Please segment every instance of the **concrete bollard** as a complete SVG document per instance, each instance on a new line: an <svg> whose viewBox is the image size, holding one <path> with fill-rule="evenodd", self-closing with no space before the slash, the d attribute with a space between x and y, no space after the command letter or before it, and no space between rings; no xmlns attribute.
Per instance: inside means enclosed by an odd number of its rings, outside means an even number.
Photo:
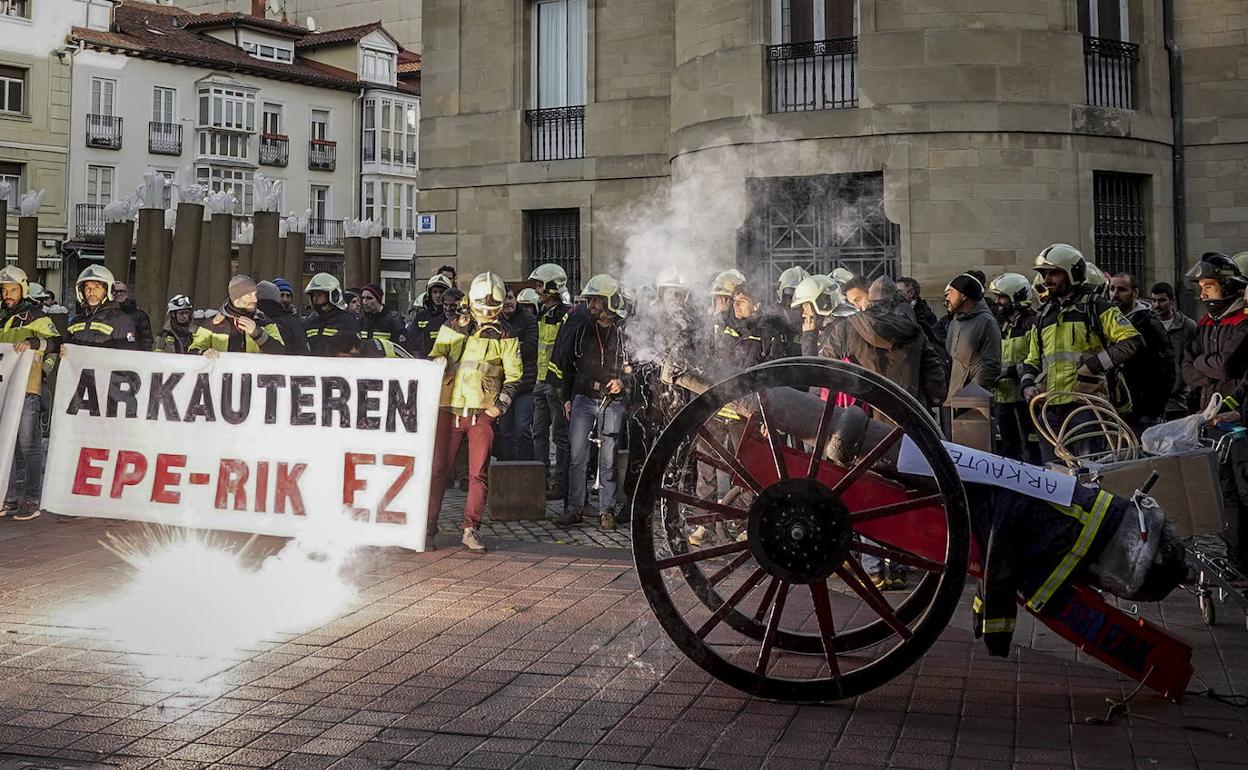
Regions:
<svg viewBox="0 0 1248 770"><path fill-rule="evenodd" d="M279 214L274 211L256 211L254 215L254 236L252 246L252 272L246 273L257 280L275 275L274 270L281 264L278 253L279 245Z"/></svg>
<svg viewBox="0 0 1248 770"><path fill-rule="evenodd" d="M541 520L546 518L545 469L541 461L495 461L490 464L488 503L490 519L494 521Z"/></svg>
<svg viewBox="0 0 1248 770"><path fill-rule="evenodd" d="M126 282L130 281L131 253L134 230L134 221L111 221L105 224L105 267L112 272L116 280Z"/></svg>
<svg viewBox="0 0 1248 770"><path fill-rule="evenodd" d="M202 204L183 202L178 204L176 216L177 220L170 258L169 271L165 288L165 299L179 293L195 296L196 290L196 280L200 253L202 249L202 238L204 208ZM155 306L144 309L151 313Z"/></svg>
<svg viewBox="0 0 1248 770"><path fill-rule="evenodd" d="M351 236L344 239L344 275L343 286L344 290L350 288L358 288L362 283L362 276L364 264L363 258L364 256L365 240L357 236Z"/></svg>
<svg viewBox="0 0 1248 770"><path fill-rule="evenodd" d="M139 210L135 272L132 290L139 306L148 311L153 307L164 307L160 296L164 291L167 280L162 274L161 265L165 261L164 242L164 210L144 208ZM114 274L114 279L123 280L122 276Z"/></svg>
<svg viewBox="0 0 1248 770"><path fill-rule="evenodd" d="M364 277L360 284L371 282L381 284L381 244L382 240L380 236L368 237L368 261L366 265Z"/></svg>
<svg viewBox="0 0 1248 770"><path fill-rule="evenodd" d="M296 308L302 307L303 299L303 267L306 245L306 234L301 232L288 232L285 256L285 263L278 275L284 277L290 282L292 290L292 305Z"/></svg>
<svg viewBox="0 0 1248 770"><path fill-rule="evenodd" d="M205 304L196 303L196 307L211 307L220 302L228 287L229 280L232 275L232 244L231 240L232 228L232 216L226 212L213 215L209 225L209 244L207 256L209 265L207 283L203 294ZM245 247L250 251L250 246L240 245L240 254Z"/></svg>
<svg viewBox="0 0 1248 770"><path fill-rule="evenodd" d="M38 216L23 216L18 218L18 267L25 271L30 280L37 280L38 228Z"/></svg>

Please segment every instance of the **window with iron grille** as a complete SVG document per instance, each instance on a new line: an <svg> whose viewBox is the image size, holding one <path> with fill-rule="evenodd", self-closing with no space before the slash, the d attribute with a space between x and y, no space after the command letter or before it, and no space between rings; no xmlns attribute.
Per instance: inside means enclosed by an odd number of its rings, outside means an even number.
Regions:
<svg viewBox="0 0 1248 770"><path fill-rule="evenodd" d="M580 226L578 209L527 211L529 230L528 274L540 264L553 263L563 268L567 275L569 292L574 296L581 286L580 275Z"/></svg>
<svg viewBox="0 0 1248 770"><path fill-rule="evenodd" d="M1126 272L1136 276L1137 282L1144 280L1146 256L1145 188L1147 177L1134 174L1096 171L1093 175L1094 195L1094 227L1096 263L1108 276Z"/></svg>

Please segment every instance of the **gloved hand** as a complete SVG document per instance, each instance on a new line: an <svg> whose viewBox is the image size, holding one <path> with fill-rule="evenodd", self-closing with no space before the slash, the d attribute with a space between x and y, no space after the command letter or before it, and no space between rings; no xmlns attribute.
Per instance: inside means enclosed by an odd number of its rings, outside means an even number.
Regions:
<svg viewBox="0 0 1248 770"><path fill-rule="evenodd" d="M1022 394L1024 400L1028 403L1041 393L1040 388L1034 385L1029 385L1023 389Z"/></svg>

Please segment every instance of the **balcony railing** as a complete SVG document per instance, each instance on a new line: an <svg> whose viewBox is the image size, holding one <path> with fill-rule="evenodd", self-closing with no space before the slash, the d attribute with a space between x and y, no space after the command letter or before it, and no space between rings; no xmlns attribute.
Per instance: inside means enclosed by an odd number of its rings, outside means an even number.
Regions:
<svg viewBox="0 0 1248 770"><path fill-rule="evenodd" d="M259 151L259 163L263 165L283 167L288 166L289 152L289 140L287 136L275 134L262 134L260 138Z"/></svg>
<svg viewBox="0 0 1248 770"><path fill-rule="evenodd" d="M74 225L75 239L81 242L96 243L102 243L105 235L105 223L103 215L104 204L76 204Z"/></svg>
<svg viewBox="0 0 1248 770"><path fill-rule="evenodd" d="M120 149L122 145L122 118L109 115L86 114L86 146L110 149Z"/></svg>
<svg viewBox="0 0 1248 770"><path fill-rule="evenodd" d="M1086 96L1088 105L1131 109L1135 108L1134 74L1139 57L1139 44L1096 37L1085 37L1084 49Z"/></svg>
<svg viewBox="0 0 1248 770"><path fill-rule="evenodd" d="M342 220L318 219L308 219L305 241L307 247L336 249L343 247L345 234Z"/></svg>
<svg viewBox="0 0 1248 770"><path fill-rule="evenodd" d="M309 151L308 166L310 170L334 171L336 166L336 141L314 139L309 141Z"/></svg>
<svg viewBox="0 0 1248 770"><path fill-rule="evenodd" d="M182 125L178 123L171 123L149 122L149 152L153 154L174 155L182 155Z"/></svg>
<svg viewBox="0 0 1248 770"><path fill-rule="evenodd" d="M585 106L580 105L527 111L525 117L529 129L530 149L530 161L545 161L563 159L578 159L584 157L584 138Z"/></svg>
<svg viewBox="0 0 1248 770"><path fill-rule="evenodd" d="M770 96L770 112L776 113L848 108L857 107L856 74L858 43L856 36L818 41L769 46L766 48Z"/></svg>

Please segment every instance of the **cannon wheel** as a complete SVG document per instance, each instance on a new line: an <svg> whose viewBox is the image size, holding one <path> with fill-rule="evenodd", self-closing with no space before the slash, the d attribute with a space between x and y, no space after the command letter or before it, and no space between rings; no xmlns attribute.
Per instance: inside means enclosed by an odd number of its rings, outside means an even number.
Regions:
<svg viewBox="0 0 1248 770"><path fill-rule="evenodd" d="M908 669L939 637L959 602L966 577L970 537L965 495L933 421L913 398L888 380L852 364L804 357L758 366L716 385L686 405L659 437L643 466L633 504L632 529L634 556L643 592L666 633L686 656L716 678L742 691L777 700L808 702L850 698L879 687ZM747 508L692 501L681 483L690 460L690 438L708 438L704 425L725 406L759 401L768 390L822 388L845 394L898 426L874 449L844 468L829 460L812 461L807 475L789 473L777 441L770 441L777 479L764 486L721 445L711 448L756 495ZM875 475L871 468L905 434L933 468L936 493L922 498L943 513L945 536L940 559L926 558L884 542L862 542L854 536L859 522L911 511L915 504L852 509L844 498L851 486ZM701 509L701 519L745 521L748 538L706 548L689 547L673 498ZM914 591L895 608L872 583L860 562L863 554L883 556L916 568L923 576ZM834 406L830 397L819 418L818 436L824 440ZM835 466L844 481L828 486L821 466ZM871 618L865 625L851 625L861 614ZM830 582L845 590L832 593Z"/></svg>

